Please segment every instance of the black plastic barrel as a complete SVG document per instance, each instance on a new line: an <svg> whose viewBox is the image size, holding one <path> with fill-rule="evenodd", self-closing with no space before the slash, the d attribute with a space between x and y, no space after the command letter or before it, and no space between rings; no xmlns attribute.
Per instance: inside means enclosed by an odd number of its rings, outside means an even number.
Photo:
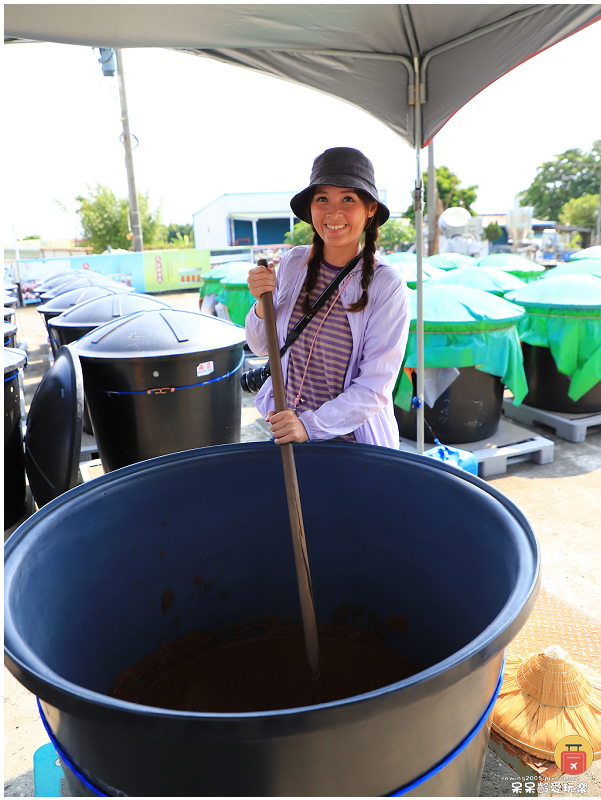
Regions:
<svg viewBox="0 0 601 800"><path fill-rule="evenodd" d="M26 486L24 452L21 425L21 401L19 379L19 370L27 363L27 356L25 352L12 348L4 347L4 529L12 527L26 513Z"/></svg>
<svg viewBox="0 0 601 800"><path fill-rule="evenodd" d="M101 325L127 315L141 311L154 310L163 308L172 309L172 305L164 300L147 294L118 292L91 298L66 310L59 316L53 317L49 325L52 338L56 340L58 346L64 346L72 343L94 330Z"/></svg>
<svg viewBox="0 0 601 800"><path fill-rule="evenodd" d="M97 273L89 273L88 275L71 278L70 276L63 282L59 283L43 293L40 298L42 301L46 302L68 291L78 288L84 288L95 285L99 285L112 287L114 285L118 286L123 291L135 291L134 287L114 281Z"/></svg>
<svg viewBox="0 0 601 800"><path fill-rule="evenodd" d="M90 274L89 270L79 269L68 269L53 275L38 284L37 290L40 292L44 292L68 280L74 279L78 277L85 277Z"/></svg>
<svg viewBox="0 0 601 800"><path fill-rule="evenodd" d="M241 390L239 377L244 363L244 329L230 322L192 312L171 308L137 312L98 327L71 345L80 357L83 371L85 395L100 455L105 472L161 455L206 446L238 442L240 438L241 414Z"/></svg>
<svg viewBox="0 0 601 800"><path fill-rule="evenodd" d="M8 322L4 319L4 347L15 347L15 335L17 331L17 327L15 324Z"/></svg>
<svg viewBox="0 0 601 800"><path fill-rule="evenodd" d="M102 284L91 286L71 289L38 306L37 310L44 320L47 329L49 330L48 326L49 320L62 314L80 303L97 298L124 292L120 289L117 283L115 288Z"/></svg>
<svg viewBox="0 0 601 800"><path fill-rule="evenodd" d="M459 370L459 375L455 380L436 401L433 408L424 403L424 416L437 438L445 444L469 443L488 438L496 433L500 421L504 388L500 378L471 367L464 367ZM407 412L395 404L394 411L399 427L400 436L416 441L417 431L417 415L415 409ZM429 443L435 441L429 429L425 426L424 439ZM416 375L413 371L413 395L417 395Z"/></svg>
<svg viewBox="0 0 601 800"><path fill-rule="evenodd" d="M84 400L83 381L79 359L66 347L59 350L54 362L46 372L39 384L30 405L27 417L27 431L25 437L25 466L32 494L39 508L75 486L78 481L82 434L82 421Z"/></svg>
<svg viewBox="0 0 601 800"><path fill-rule="evenodd" d="M534 408L563 413L601 413L601 380L577 401L572 400L568 395L571 378L559 372L550 349L546 347L535 346L522 342L522 347L524 358L524 365L529 391L523 403Z"/></svg>
<svg viewBox="0 0 601 800"><path fill-rule="evenodd" d="M473 475L433 460L380 447L330 442L296 446L295 454L318 620L378 631L384 643L423 664L424 669L412 677L370 693L326 704L268 712L210 714L163 710L109 698L105 693L121 670L183 634L275 618L300 624L300 611L280 450L272 442L209 448L171 455L122 469L78 487L48 504L18 530L5 547L5 622L6 666L39 699L50 732L74 769L105 793L137 796L378 796L403 791L449 757L449 765L409 793L426 796L477 796L490 728L489 708L499 682L504 650L526 621L538 594L539 556L537 541L525 517L504 495ZM72 794L93 793L67 768ZM403 615L407 628L401 635L386 624L390 615ZM161 598L168 589L174 594L170 608L163 612ZM269 486L269 507L257 489ZM357 613L339 616L343 604Z"/></svg>
<svg viewBox="0 0 601 800"><path fill-rule="evenodd" d="M109 290L67 308L59 315L53 315L48 321L48 328L55 357L60 347L73 343L102 324L137 311L161 308L173 308L165 301L146 294ZM88 404L84 402L83 429L87 434L94 434L93 425L90 418ZM46 307L73 293L69 292L48 302ZM90 287L87 291L97 290L102 287Z"/></svg>

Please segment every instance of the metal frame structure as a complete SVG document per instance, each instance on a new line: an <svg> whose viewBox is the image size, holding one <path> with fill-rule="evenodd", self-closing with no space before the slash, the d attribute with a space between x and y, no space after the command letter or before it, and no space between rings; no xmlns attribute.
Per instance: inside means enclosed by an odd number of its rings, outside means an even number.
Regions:
<svg viewBox="0 0 601 800"><path fill-rule="evenodd" d="M354 104L373 115L414 146L416 171L414 201L417 236L417 365L417 444L420 455L424 449L424 332L423 307L423 213L421 151L455 112L488 84L543 50L601 19L601 4L549 4L529 5L495 20L504 7L496 5L460 6L438 24L438 17L447 7L432 7L433 17L427 17L426 6L398 4L400 24L395 31L404 37L408 55L377 50L379 39L386 40L387 30L367 30L364 40L349 22L355 9L366 10L367 6L348 5L348 13L333 18L331 24L311 14L311 6L252 5L249 13L250 29L240 17L245 6L207 6L207 18L203 17L202 6L171 5L165 11L161 5L122 6L74 5L69 6L11 5L6 6L5 42L53 41L98 45L97 39L104 39L105 47L164 47L252 69L313 88ZM408 76L408 100L395 108L413 108L413 129L386 116L395 103L389 95L383 107L375 107L359 92L353 95L342 81L325 84L317 62L312 64L313 72L299 74L296 68L304 56L331 59L329 78L353 71L339 59L381 61L404 65ZM448 64L447 74L459 79L458 68L464 65L470 78L451 104L441 107L440 98L433 96L431 117L424 120L423 107L428 101L428 71L433 59L452 50L461 50L468 48ZM510 25L511 49L501 36L492 43L497 45L495 66L475 81L470 43ZM369 50L315 49L311 45L323 40L324 33L340 43L353 32ZM452 26L468 12L480 19L480 27L445 41L441 25ZM421 51L414 20L419 20L421 37L442 43ZM369 92L373 84L369 80L382 80L382 75L363 77L362 92ZM511 48L523 22L527 27L517 49ZM481 50L475 66L488 64L488 52ZM389 26L393 23L393 6L385 6ZM344 6L322 6L324 10L344 11ZM366 21L359 10L356 26ZM391 36L387 48L394 47L396 40ZM423 141L423 130L427 131L428 141ZM269 60L270 53L279 58ZM531 19L540 14L539 22ZM495 21L482 24L487 18Z"/></svg>

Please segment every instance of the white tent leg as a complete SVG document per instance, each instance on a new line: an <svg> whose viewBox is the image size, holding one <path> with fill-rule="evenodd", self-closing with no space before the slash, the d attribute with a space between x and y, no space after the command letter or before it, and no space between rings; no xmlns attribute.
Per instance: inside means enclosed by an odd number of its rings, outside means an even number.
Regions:
<svg viewBox="0 0 601 800"><path fill-rule="evenodd" d="M424 335L423 312L423 231L422 177L421 160L422 126L420 94L419 93L419 61L416 56L414 62L416 93L414 111L416 170L416 176L414 202L416 235L417 275L416 287L417 291L417 318L416 322L417 356L416 368L417 382L417 394L418 406L416 415L417 419L416 441L418 454L423 455L424 451Z"/></svg>

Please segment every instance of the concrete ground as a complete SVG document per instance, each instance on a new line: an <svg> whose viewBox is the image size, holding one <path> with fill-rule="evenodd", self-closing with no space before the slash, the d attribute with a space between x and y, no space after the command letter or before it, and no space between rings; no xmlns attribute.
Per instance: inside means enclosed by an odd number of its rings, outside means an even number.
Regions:
<svg viewBox="0 0 601 800"><path fill-rule="evenodd" d="M554 461L543 466L528 462L509 466L506 474L492 478L488 481L509 497L527 516L540 542L542 554L542 585L550 592L601 622L601 428L591 429L583 443L571 443L558 438L551 429L537 425L520 425L555 442ZM34 696L21 686L5 668L4 673L4 795L12 797L34 797L33 772L33 755L36 749L49 741L40 721ZM25 406L27 411L37 385L48 367L48 346L43 322L35 307L17 309L18 341L26 341L28 346L28 365L24 373ZM511 783L516 780L516 774L488 750L479 796L494 797L513 796ZM268 427L254 408L253 397L243 394L242 425L242 441L264 440L269 438ZM579 780L588 786L584 797L601 797L601 762L596 762ZM197 292L168 293L166 299L182 309L198 310ZM553 792L554 796L566 796L574 792Z"/></svg>

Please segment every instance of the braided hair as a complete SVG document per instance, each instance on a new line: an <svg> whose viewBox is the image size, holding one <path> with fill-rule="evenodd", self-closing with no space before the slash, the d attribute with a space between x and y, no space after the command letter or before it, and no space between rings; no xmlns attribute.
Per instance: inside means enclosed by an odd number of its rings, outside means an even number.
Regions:
<svg viewBox="0 0 601 800"><path fill-rule="evenodd" d="M368 299L367 291L373 276L376 247L379 229L379 225L377 221L378 211L376 210L375 214L367 220L364 230L365 241L363 251L363 261L361 281L362 294L358 300L345 309L350 312L359 312L367 305ZM302 305L302 313L308 313L311 307L310 293L316 286L320 268L323 261L324 249L324 242L312 224L313 234L313 240L307 264L307 273L304 285L305 295ZM356 194L367 208L373 201L373 197L366 192L356 188Z"/></svg>

